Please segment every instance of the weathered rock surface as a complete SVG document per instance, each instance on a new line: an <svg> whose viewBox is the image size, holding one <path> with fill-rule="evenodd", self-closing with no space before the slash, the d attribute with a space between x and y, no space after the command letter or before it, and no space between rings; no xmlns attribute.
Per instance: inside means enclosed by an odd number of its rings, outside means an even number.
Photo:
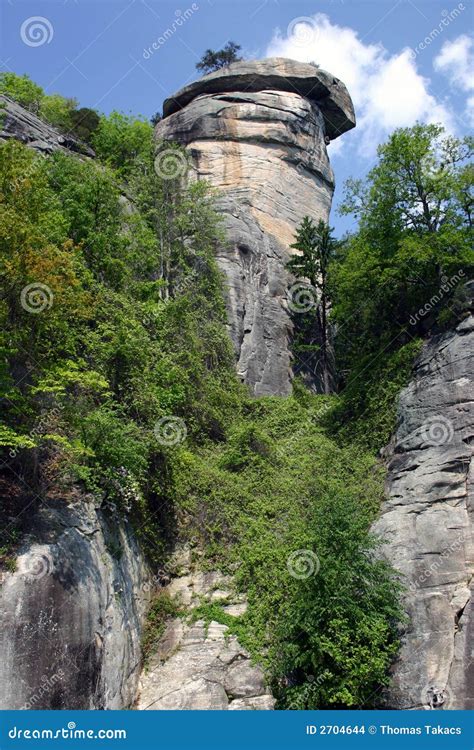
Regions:
<svg viewBox="0 0 474 750"><path fill-rule="evenodd" d="M472 448L474 437L473 381L474 369L474 317L470 316L458 325L454 332L433 338L426 343L415 367L414 379L401 394L399 402L399 425L393 442L388 468L388 497L374 530L385 538L384 554L404 575L408 590L405 600L409 621L399 658L393 669L393 679L387 698L390 707L399 709L427 707L458 709L474 708L474 613L472 592L474 559L472 535L472 517L474 506Z"/></svg>
<svg viewBox="0 0 474 750"><path fill-rule="evenodd" d="M16 139L40 152L48 154L58 150L71 151L91 157L95 156L94 151L88 146L70 135L62 135L54 128L46 123L38 117L4 95L0 95L0 140Z"/></svg>
<svg viewBox="0 0 474 750"><path fill-rule="evenodd" d="M228 626L212 621L207 627L202 619L192 624L177 617L168 623L157 649L140 681L138 710L272 710L275 702L266 686L262 670L251 662L249 654L242 647L235 636L229 634ZM201 573L197 572L174 579L168 588L170 594L191 610L202 601L222 602L224 611L229 615L237 617L243 614L246 606L244 601L233 601L229 579L217 573Z"/></svg>
<svg viewBox="0 0 474 750"><path fill-rule="evenodd" d="M328 72L312 64L308 64L285 58L268 58L261 60L242 61L230 65L210 74L199 80L187 85L165 101L162 114L166 117L180 110L199 95L225 92L257 92L274 89L291 93L295 93L316 103L324 116L326 134L332 139L338 136L355 125L354 111L351 99L344 84Z"/></svg>
<svg viewBox="0 0 474 750"><path fill-rule="evenodd" d="M236 63L189 85L165 102L163 119L156 127L158 140L178 142L187 148L192 169L188 177L208 180L217 190L217 205L228 240L219 250L218 261L226 276L229 328L236 352L238 374L257 395L290 393L292 372L303 366L301 362L292 363L290 341L293 327L288 302L288 289L292 280L285 268L296 228L306 214L317 220L328 219L334 187L334 181L325 143L356 124L352 104L344 84L315 66L279 58Z"/></svg>
<svg viewBox="0 0 474 750"><path fill-rule="evenodd" d="M0 709L119 709L129 707L135 699L141 659L141 631L150 591L150 574L128 524L110 518L82 497L78 502L68 504L64 501L43 502L31 517L31 529L20 550L16 572L3 572L0 590Z"/></svg>

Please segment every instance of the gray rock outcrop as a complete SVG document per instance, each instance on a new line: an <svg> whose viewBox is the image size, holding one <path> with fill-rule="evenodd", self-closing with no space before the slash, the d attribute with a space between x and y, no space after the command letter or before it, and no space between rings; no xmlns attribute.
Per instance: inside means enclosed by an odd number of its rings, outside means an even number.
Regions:
<svg viewBox="0 0 474 750"><path fill-rule="evenodd" d="M474 439L473 377L474 373L474 319L472 315L460 323L454 332L428 339L416 364L412 383L400 394L398 427L391 446L388 467L388 497L373 531L385 538L384 554L404 576L407 592L404 600L409 619L401 651L393 669L393 678L387 697L388 707L399 709L422 708L461 709L474 708L474 612L472 591L474 562L474 550L472 536L472 516L474 508L472 446Z"/></svg>
<svg viewBox="0 0 474 750"><path fill-rule="evenodd" d="M141 663L141 631L151 590L149 571L128 524L105 514L84 497L74 502L44 502L31 514L30 531L20 548L15 572L3 572L0 590L0 709L118 709L130 707L135 698Z"/></svg>
<svg viewBox="0 0 474 750"><path fill-rule="evenodd" d="M32 113L4 95L0 95L0 141L12 139L18 140L39 152L47 154L57 151L70 151L94 158L95 154L91 148L71 135L64 135Z"/></svg>
<svg viewBox="0 0 474 750"><path fill-rule="evenodd" d="M273 710L274 700L266 685L262 669L252 663L249 654L230 631L228 626L212 620L207 626L201 618L191 623L182 618L175 618L167 623L166 629L151 660L140 681L138 710ZM168 587L168 593L179 601L191 614L193 608L203 602L218 603L229 617L240 617L245 613L246 603L240 599L235 600L231 591L231 581L217 572L204 573L194 572L174 579Z"/></svg>
<svg viewBox="0 0 474 750"><path fill-rule="evenodd" d="M164 103L164 119L155 127L158 141L175 141L186 147L190 162L189 179L206 179L217 189L217 209L222 216L227 242L219 248L218 262L226 277L229 330L235 349L238 373L257 395L290 393L292 372L303 366L301 362L293 362L290 343L292 331L291 302L307 292L298 285L289 290L291 278L285 268L297 226L306 214L316 220L328 219L334 187L334 178L326 150L326 143L356 125L352 103L343 83L316 66L280 58L258 61L245 61L233 64L183 88ZM157 170L161 162L158 154Z"/></svg>

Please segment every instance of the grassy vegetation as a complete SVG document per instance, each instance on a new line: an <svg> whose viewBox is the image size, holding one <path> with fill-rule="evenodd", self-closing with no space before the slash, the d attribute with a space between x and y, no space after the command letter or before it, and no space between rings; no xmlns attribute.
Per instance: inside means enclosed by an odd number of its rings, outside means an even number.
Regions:
<svg viewBox="0 0 474 750"><path fill-rule="evenodd" d="M13 141L0 146L0 281L2 285L0 351L1 420L0 433L4 476L20 476L41 496L58 487L65 499L78 489L93 496L112 517L129 516L152 564L160 567L177 538L200 550L204 565L231 573L250 603L245 616L230 620L219 605L202 605L193 615L226 623L266 666L281 708L347 707L373 704L397 647L397 624L401 619L398 578L376 557L376 542L368 531L383 496L383 472L375 457L393 429L395 396L407 379L418 346L416 335L383 353L377 320L384 297L379 289L365 324L357 327L354 335L368 344L347 353L347 385L339 396L314 396L296 382L293 397L251 399L235 375L232 349L226 333L222 280L215 261L215 248L223 239L209 188L200 182L184 189L180 181L155 174L151 127L142 120L111 116L93 134L100 161L83 161L61 154L42 158ZM332 277L335 319L348 313L344 294L356 304L360 280L356 256L365 242L381 242L367 232L337 257ZM143 644L146 659L162 634L166 618L180 612L165 595L152 604ZM390 313L383 313L383 336L390 332ZM461 254L466 250L464 234L458 241ZM9 541L5 539L1 554L8 557ZM378 284L374 270L369 283Z"/></svg>

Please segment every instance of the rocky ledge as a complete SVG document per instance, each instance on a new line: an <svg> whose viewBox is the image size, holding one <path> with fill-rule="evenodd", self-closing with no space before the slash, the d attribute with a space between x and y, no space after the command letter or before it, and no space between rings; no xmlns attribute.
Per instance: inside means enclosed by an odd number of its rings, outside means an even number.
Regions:
<svg viewBox="0 0 474 750"><path fill-rule="evenodd" d="M194 622L179 618L169 621L156 651L141 678L137 708L141 710L271 710L274 706L274 699L266 686L262 670L251 662L250 655L230 632L228 626L212 621L206 624L201 618ZM196 572L174 579L167 588L169 594L187 608L191 614L194 607L204 602L221 604L223 612L233 617L240 617L245 613L246 602L232 594L231 579L215 572L207 573Z"/></svg>
<svg viewBox="0 0 474 750"><path fill-rule="evenodd" d="M0 141L13 138L20 141L39 152L49 154L55 151L70 151L94 158L95 152L88 146L72 136L60 134L56 129L46 123L38 117L4 95L0 95Z"/></svg>

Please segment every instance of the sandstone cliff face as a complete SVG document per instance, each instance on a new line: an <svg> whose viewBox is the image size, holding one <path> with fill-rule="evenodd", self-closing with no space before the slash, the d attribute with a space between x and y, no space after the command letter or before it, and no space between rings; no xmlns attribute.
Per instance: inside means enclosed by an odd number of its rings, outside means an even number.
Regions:
<svg viewBox="0 0 474 750"><path fill-rule="evenodd" d="M42 503L37 511L31 514L30 528L19 554L16 571L3 573L0 591L1 631L0 650L0 709L119 709L129 707L135 699L141 659L141 629L151 589L149 572L128 524L109 518L92 503L83 498L74 504L63 501Z"/></svg>
<svg viewBox="0 0 474 750"><path fill-rule="evenodd" d="M405 599L409 621L398 660L393 669L393 680L387 698L389 707L398 709L413 708L473 709L474 681L474 616L472 592L474 565L474 550L472 538L472 516L474 506L472 448L474 433L473 385L474 367L474 316L469 316L451 333L433 338L426 343L415 367L414 379L401 394L399 402L399 425L393 441L388 468L388 497L374 530L386 539L384 553L391 563L403 573L408 590Z"/></svg>
<svg viewBox="0 0 474 750"><path fill-rule="evenodd" d="M334 180L325 144L356 124L352 104L344 84L315 66L279 58L236 63L187 86L164 103L164 118L155 129L158 140L178 142L187 148L191 166L190 179L207 179L217 190L217 207L223 218L227 241L219 250L218 261L226 276L229 329L236 353L238 373L257 395L290 393L292 369L297 371L303 363L291 361L290 344L292 325L287 295L291 280L285 268L296 228L306 214L317 220L328 219L334 187Z"/></svg>

